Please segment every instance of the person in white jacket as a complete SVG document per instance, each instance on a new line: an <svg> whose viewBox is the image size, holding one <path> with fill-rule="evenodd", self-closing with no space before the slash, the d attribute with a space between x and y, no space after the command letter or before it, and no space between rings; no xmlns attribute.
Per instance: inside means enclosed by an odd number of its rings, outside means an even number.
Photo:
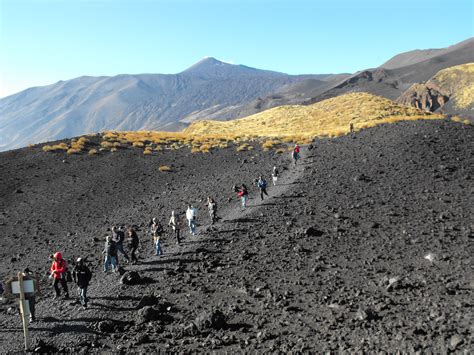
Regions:
<svg viewBox="0 0 474 355"><path fill-rule="evenodd" d="M188 223L188 225L190 229L190 233L193 235L197 234L196 233L196 226L197 210L191 205L189 205L187 210L186 212L186 216Z"/></svg>

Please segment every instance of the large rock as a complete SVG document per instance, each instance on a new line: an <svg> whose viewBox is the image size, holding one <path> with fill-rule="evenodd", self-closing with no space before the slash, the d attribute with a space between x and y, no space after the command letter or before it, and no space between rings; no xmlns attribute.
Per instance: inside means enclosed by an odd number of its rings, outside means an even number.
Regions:
<svg viewBox="0 0 474 355"><path fill-rule="evenodd" d="M443 89L435 83L429 81L424 84L414 84L397 99L397 102L407 106L410 106L427 111L432 112L436 111L438 109L443 107L449 99L449 96L446 90Z"/></svg>
<svg viewBox="0 0 474 355"><path fill-rule="evenodd" d="M142 308L137 312L137 322L140 323L145 323L147 322L159 320L161 315L161 312L157 309L153 307L149 306L146 306Z"/></svg>
<svg viewBox="0 0 474 355"><path fill-rule="evenodd" d="M324 234L323 231L320 230L315 227L309 227L305 229L304 234L307 236L322 236Z"/></svg>
<svg viewBox="0 0 474 355"><path fill-rule="evenodd" d="M226 322L226 317L221 311L216 309L217 310L204 311L196 317L194 323L199 330L200 331L211 329L221 329L225 327L227 323Z"/></svg>
<svg viewBox="0 0 474 355"><path fill-rule="evenodd" d="M158 299L155 295L151 294L152 295L144 295L140 300L137 306L137 309L140 309L146 306L154 306L158 304Z"/></svg>
<svg viewBox="0 0 474 355"><path fill-rule="evenodd" d="M135 285L140 283L141 282L141 278L138 272L134 271L130 271L124 273L119 282L125 285Z"/></svg>
<svg viewBox="0 0 474 355"><path fill-rule="evenodd" d="M113 321L109 320L106 320L99 322L97 325L98 330L105 333L114 333L116 330L116 325Z"/></svg>

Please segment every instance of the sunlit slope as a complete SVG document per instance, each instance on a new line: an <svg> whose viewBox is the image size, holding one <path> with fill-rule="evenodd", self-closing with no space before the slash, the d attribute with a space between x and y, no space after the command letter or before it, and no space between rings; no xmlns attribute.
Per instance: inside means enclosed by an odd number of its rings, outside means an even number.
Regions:
<svg viewBox="0 0 474 355"><path fill-rule="evenodd" d="M227 135L242 135L275 137L297 135L312 137L319 136L337 136L348 132L350 121L354 124L355 129L370 127L380 123L384 123L405 120L436 118L441 118L441 115L428 115L422 111L412 107L400 105L388 99L370 94L358 92L346 94L307 106L299 105L292 105L276 107L241 119L230 121L199 121L192 124L186 129L185 133L200 135L212 134Z"/></svg>
<svg viewBox="0 0 474 355"><path fill-rule="evenodd" d="M447 91L450 98L456 108L465 109L474 106L474 62L461 65L455 66L442 70L436 74L432 80L445 90Z"/></svg>

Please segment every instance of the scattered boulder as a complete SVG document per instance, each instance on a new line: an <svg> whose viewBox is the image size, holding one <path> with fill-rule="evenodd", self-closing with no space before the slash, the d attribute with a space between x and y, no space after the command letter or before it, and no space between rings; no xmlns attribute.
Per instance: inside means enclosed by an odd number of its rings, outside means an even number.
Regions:
<svg viewBox="0 0 474 355"><path fill-rule="evenodd" d="M137 309L140 309L146 306L156 306L158 303L158 299L155 295L151 294L152 295L144 295L140 300L137 306Z"/></svg>
<svg viewBox="0 0 474 355"><path fill-rule="evenodd" d="M140 323L145 323L147 322L159 320L161 315L161 312L157 309L151 306L144 306L144 307L140 309L137 313L137 322Z"/></svg>
<svg viewBox="0 0 474 355"><path fill-rule="evenodd" d="M138 272L134 271L128 271L123 274L120 280L120 283L126 285L136 285L140 283L141 282L141 278Z"/></svg>
<svg viewBox="0 0 474 355"><path fill-rule="evenodd" d="M58 349L53 345L45 342L44 340L40 339L36 341L31 348L32 348L34 353L44 353L42 354L49 353L57 353L58 351Z"/></svg>
<svg viewBox="0 0 474 355"><path fill-rule="evenodd" d="M463 343L464 339L460 336L456 334L452 336L450 340L450 344L451 350L455 350L459 345Z"/></svg>
<svg viewBox="0 0 474 355"><path fill-rule="evenodd" d="M378 315L373 309L369 308L359 308L357 312L356 313L356 319L364 321L369 321L376 320L380 317Z"/></svg>
<svg viewBox="0 0 474 355"><path fill-rule="evenodd" d="M304 234L307 236L314 236L318 237L323 235L324 233L320 230L314 227L310 227L305 229Z"/></svg>
<svg viewBox="0 0 474 355"><path fill-rule="evenodd" d="M227 323L226 317L220 310L216 309L214 310L204 311L197 316L194 322L199 331L202 331L212 329L221 329L225 327Z"/></svg>
<svg viewBox="0 0 474 355"><path fill-rule="evenodd" d="M98 330L105 333L114 333L116 330L116 324L111 320L103 320L105 321L100 321L97 326Z"/></svg>

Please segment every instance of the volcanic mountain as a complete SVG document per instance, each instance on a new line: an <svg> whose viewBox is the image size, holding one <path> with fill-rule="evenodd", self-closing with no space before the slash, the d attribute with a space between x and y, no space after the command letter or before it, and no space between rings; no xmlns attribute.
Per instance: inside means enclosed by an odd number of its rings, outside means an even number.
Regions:
<svg viewBox="0 0 474 355"><path fill-rule="evenodd" d="M257 98L278 90L287 85L309 78L316 80L327 78L327 75L313 76L293 76L281 73L256 69L241 65L234 65L222 62L214 58L205 58L188 69L178 74L170 75L155 74L121 75L110 77L82 77L42 87L31 88L0 100L0 150L6 150L21 147L31 143L41 142L111 129L126 130L155 129L172 131L184 128L187 122L218 112L220 117L231 117L233 107L245 104ZM186 117L185 123L179 122Z"/></svg>
<svg viewBox="0 0 474 355"><path fill-rule="evenodd" d="M440 49L417 50L399 54L377 68L363 70L351 75L343 74L331 76L323 82L307 79L297 83L289 85L266 97L255 100L241 110L241 117L256 113L266 109L282 105L299 104L309 104L350 92L367 92L394 100L398 98L405 90L409 89L412 84L427 81L439 71L452 66L473 62L474 58L474 37L449 47Z"/></svg>

